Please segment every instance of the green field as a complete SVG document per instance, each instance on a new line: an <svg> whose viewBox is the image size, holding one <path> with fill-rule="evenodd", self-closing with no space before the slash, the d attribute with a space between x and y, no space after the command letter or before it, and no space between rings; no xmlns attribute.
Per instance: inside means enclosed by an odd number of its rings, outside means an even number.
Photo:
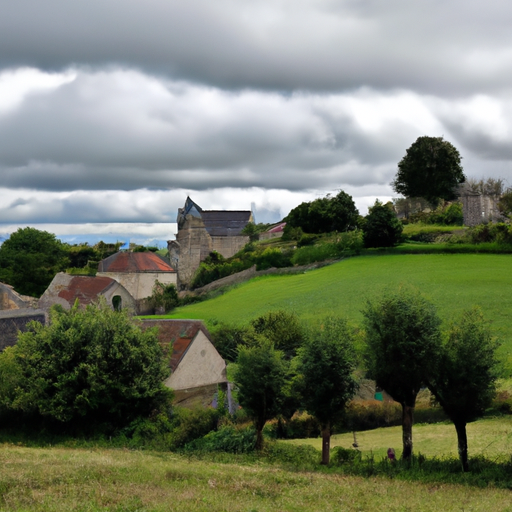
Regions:
<svg viewBox="0 0 512 512"><path fill-rule="evenodd" d="M198 511L221 512L377 511L381 510L426 512L471 510L476 511L511 511L510 490L498 489L491 485L483 488L437 482L407 481L382 477L361 478L332 471L293 471L258 460L252 461L231 457L231 461L222 463L185 457L170 453L142 452L124 450L52 448L28 448L0 444L0 509L8 511L69 512L146 512L153 511L194 512Z"/></svg>
<svg viewBox="0 0 512 512"><path fill-rule="evenodd" d="M498 418L486 418L467 424L468 447L470 457L480 456L493 460L509 461L512 450L512 416L507 416ZM414 452L423 454L429 457L458 457L456 431L451 421L446 423L414 425L413 432ZM359 449L364 457L372 454L378 459L384 457L389 447L394 448L398 456L402 450L402 426L396 426L360 432L356 433ZM352 432L331 436L331 447L340 446L347 449L351 449L354 440ZM317 438L288 440L282 442L294 444L308 444L321 451L321 439Z"/></svg>
<svg viewBox="0 0 512 512"><path fill-rule="evenodd" d="M216 298L200 303L176 309L168 318L187 318L204 319L209 326L217 322L244 324L269 310L283 309L294 312L306 322L329 314L342 315L357 325L362 319L361 311L366 300L374 298L387 289L396 290L401 285L411 285L419 289L435 304L442 319L447 322L466 308L478 305L491 322L495 333L503 343L500 353L508 370L512 371L512 256L499 254L441 254L433 255L416 254L408 255L363 256L346 259L332 265L297 275L260 277L244 283Z"/></svg>

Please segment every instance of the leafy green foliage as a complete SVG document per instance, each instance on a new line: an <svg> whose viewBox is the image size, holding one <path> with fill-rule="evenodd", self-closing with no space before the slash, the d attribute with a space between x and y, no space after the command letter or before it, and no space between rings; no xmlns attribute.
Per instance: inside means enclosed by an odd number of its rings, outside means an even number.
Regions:
<svg viewBox="0 0 512 512"><path fill-rule="evenodd" d="M285 234L288 236L291 228L298 228L307 233L325 233L335 231L346 231L354 229L357 225L358 221L358 211L351 196L341 190L336 196L332 197L329 195L323 198L319 198L309 203L302 203L292 210L285 219L287 223L287 229Z"/></svg>
<svg viewBox="0 0 512 512"><path fill-rule="evenodd" d="M347 403L353 396L357 386L353 376L356 364L356 360L352 335L345 320L328 316L324 321L320 331L316 332L310 332L302 347L299 349L297 370L299 391L301 396L301 402L306 411L316 417L321 425L323 441L322 460L324 464L329 464L329 443L332 424L340 420Z"/></svg>
<svg viewBox="0 0 512 512"><path fill-rule="evenodd" d="M164 284L157 280L154 285L152 294L148 299L151 306L155 309L163 309L166 313L180 305L180 301L176 287L174 284Z"/></svg>
<svg viewBox="0 0 512 512"><path fill-rule="evenodd" d="M281 268L291 266L290 254L277 248L272 248L268 247L262 248L249 243L244 248L231 258L226 259L216 252L211 253L201 264L194 277L192 284L192 288L198 288L206 285L214 281L242 271L256 265L257 270L264 270L272 267Z"/></svg>
<svg viewBox="0 0 512 512"><path fill-rule="evenodd" d="M499 244L512 244L512 226L509 224L500 222L496 223L490 222L489 223L477 225L471 228L470 233L470 238L473 243L478 244L489 242L495 242Z"/></svg>
<svg viewBox="0 0 512 512"><path fill-rule="evenodd" d="M284 389L288 378L289 366L285 360L283 352L275 349L270 341L261 336L259 344L249 347L240 347L237 362L237 368L234 376L234 380L238 388L238 400L249 416L253 419L257 434L256 448L260 450L263 446L262 430L266 422L281 413L282 407L286 397Z"/></svg>
<svg viewBox="0 0 512 512"><path fill-rule="evenodd" d="M503 194L500 199L497 206L501 214L508 217L512 214L512 190L509 190Z"/></svg>
<svg viewBox="0 0 512 512"><path fill-rule="evenodd" d="M456 186L465 181L460 155L457 149L449 142L440 137L421 136L407 149L406 154L398 164L398 171L391 185L396 192L408 197L422 197L436 206L440 199L450 200L456 197Z"/></svg>
<svg viewBox="0 0 512 512"><path fill-rule="evenodd" d="M369 213L366 217L363 227L364 246L369 248L374 247L391 247L399 243L403 227L402 223L398 219L391 204L387 205L383 205L380 201L376 200L374 206L369 209Z"/></svg>
<svg viewBox="0 0 512 512"><path fill-rule="evenodd" d="M29 331L19 335L18 343L11 351L0 355L0 361L13 356L18 374L11 407L40 414L64 423L89 421L94 422L110 422L116 425L127 424L135 418L146 415L169 402L170 392L162 383L170 372L154 330L143 331L132 322L125 311L114 312L103 301L99 304L82 309L76 304L69 312L55 306L51 309L51 321L47 327L36 322L32 323Z"/></svg>
<svg viewBox="0 0 512 512"><path fill-rule="evenodd" d="M429 380L429 387L444 411L455 424L459 440L459 453L464 471L468 471L467 440L465 430L466 423L482 415L485 409L490 406L496 391L496 380L498 376L498 363L496 357L496 351L498 344L493 340L489 326L484 320L482 312L475 308L464 313L458 322L452 324L445 344L441 353L438 367Z"/></svg>
<svg viewBox="0 0 512 512"><path fill-rule="evenodd" d="M9 237L0 247L0 281L12 285L19 293L36 297L42 295L52 280L55 274L65 269L68 264L67 252L65 246L53 234L30 227L20 228Z"/></svg>
<svg viewBox="0 0 512 512"><path fill-rule="evenodd" d="M368 348L368 363L370 374L379 386L388 392L395 400L401 404L404 412L403 419L404 458L410 458L412 454L412 416L417 394L435 372L441 344L440 320L433 305L416 292L401 288L397 294L387 294L373 302L368 302L363 312Z"/></svg>
<svg viewBox="0 0 512 512"><path fill-rule="evenodd" d="M297 350L304 341L304 329L296 315L292 313L282 310L271 311L253 320L251 324L256 333L264 336L271 341L277 350L282 350L286 358L290 358L295 356Z"/></svg>
<svg viewBox="0 0 512 512"><path fill-rule="evenodd" d="M253 427L240 427L233 425L225 425L215 431L210 432L203 437L195 440L185 446L185 451L189 451L210 452L219 451L231 453L249 453L254 451L256 443L256 433Z"/></svg>

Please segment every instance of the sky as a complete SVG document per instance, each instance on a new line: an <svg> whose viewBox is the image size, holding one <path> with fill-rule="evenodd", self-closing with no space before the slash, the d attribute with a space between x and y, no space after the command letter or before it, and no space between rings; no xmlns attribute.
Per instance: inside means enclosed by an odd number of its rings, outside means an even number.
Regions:
<svg viewBox="0 0 512 512"><path fill-rule="evenodd" d="M501 0L283 0L59 0L0 0L0 240L24 225L49 231L70 242L121 241L162 245L174 237L176 214L188 195L204 209L252 209L258 222L277 222L298 204L342 190L352 195L362 216L377 198L386 201L397 195L389 185L407 148L420 136L442 136L459 150L466 177L497 177L512 185L512 3Z"/></svg>

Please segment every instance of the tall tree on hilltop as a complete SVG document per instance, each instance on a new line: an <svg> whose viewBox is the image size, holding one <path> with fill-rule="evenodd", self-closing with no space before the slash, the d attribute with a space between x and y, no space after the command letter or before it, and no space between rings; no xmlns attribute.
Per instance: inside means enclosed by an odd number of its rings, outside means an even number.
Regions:
<svg viewBox="0 0 512 512"><path fill-rule="evenodd" d="M421 136L407 150L405 155L398 164L398 171L391 185L396 192L408 197L422 197L429 201L432 205L437 206L440 199L451 200L455 198L457 186L466 180L461 163L461 157L457 149L449 142L440 137Z"/></svg>

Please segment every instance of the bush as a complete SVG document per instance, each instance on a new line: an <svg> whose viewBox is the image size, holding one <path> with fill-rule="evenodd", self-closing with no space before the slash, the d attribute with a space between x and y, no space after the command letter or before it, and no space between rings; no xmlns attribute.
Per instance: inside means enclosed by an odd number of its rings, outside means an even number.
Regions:
<svg viewBox="0 0 512 512"><path fill-rule="evenodd" d="M253 426L247 426L239 427L232 425L226 425L215 431L211 431L203 437L195 440L189 443L184 447L185 451L199 451L208 452L221 451L231 453L249 453L255 450L256 440L256 432Z"/></svg>
<svg viewBox="0 0 512 512"><path fill-rule="evenodd" d="M361 461L361 453L357 450L353 450L347 449L337 446L332 449L331 454L331 463L335 466L342 466L346 464L352 464L356 461Z"/></svg>
<svg viewBox="0 0 512 512"><path fill-rule="evenodd" d="M13 382L12 401L8 404L11 408L49 418L61 424L73 425L82 428L101 422L122 426L137 418L149 415L153 411L167 406L173 393L162 384L170 372L154 329L143 331L130 319L126 310L118 312L110 309L103 298L100 303L81 310L77 302L69 312L58 306L51 307L49 326L43 326L37 322L29 323L29 330L19 335L18 342L10 351L0 354L0 359L11 358L11 365L16 365L16 372L10 374L19 377Z"/></svg>
<svg viewBox="0 0 512 512"><path fill-rule="evenodd" d="M489 222L491 223L481 224L470 229L470 234L472 242L477 244L489 242L495 242L499 244L505 244L507 245L512 244L512 226L504 223L497 223Z"/></svg>

